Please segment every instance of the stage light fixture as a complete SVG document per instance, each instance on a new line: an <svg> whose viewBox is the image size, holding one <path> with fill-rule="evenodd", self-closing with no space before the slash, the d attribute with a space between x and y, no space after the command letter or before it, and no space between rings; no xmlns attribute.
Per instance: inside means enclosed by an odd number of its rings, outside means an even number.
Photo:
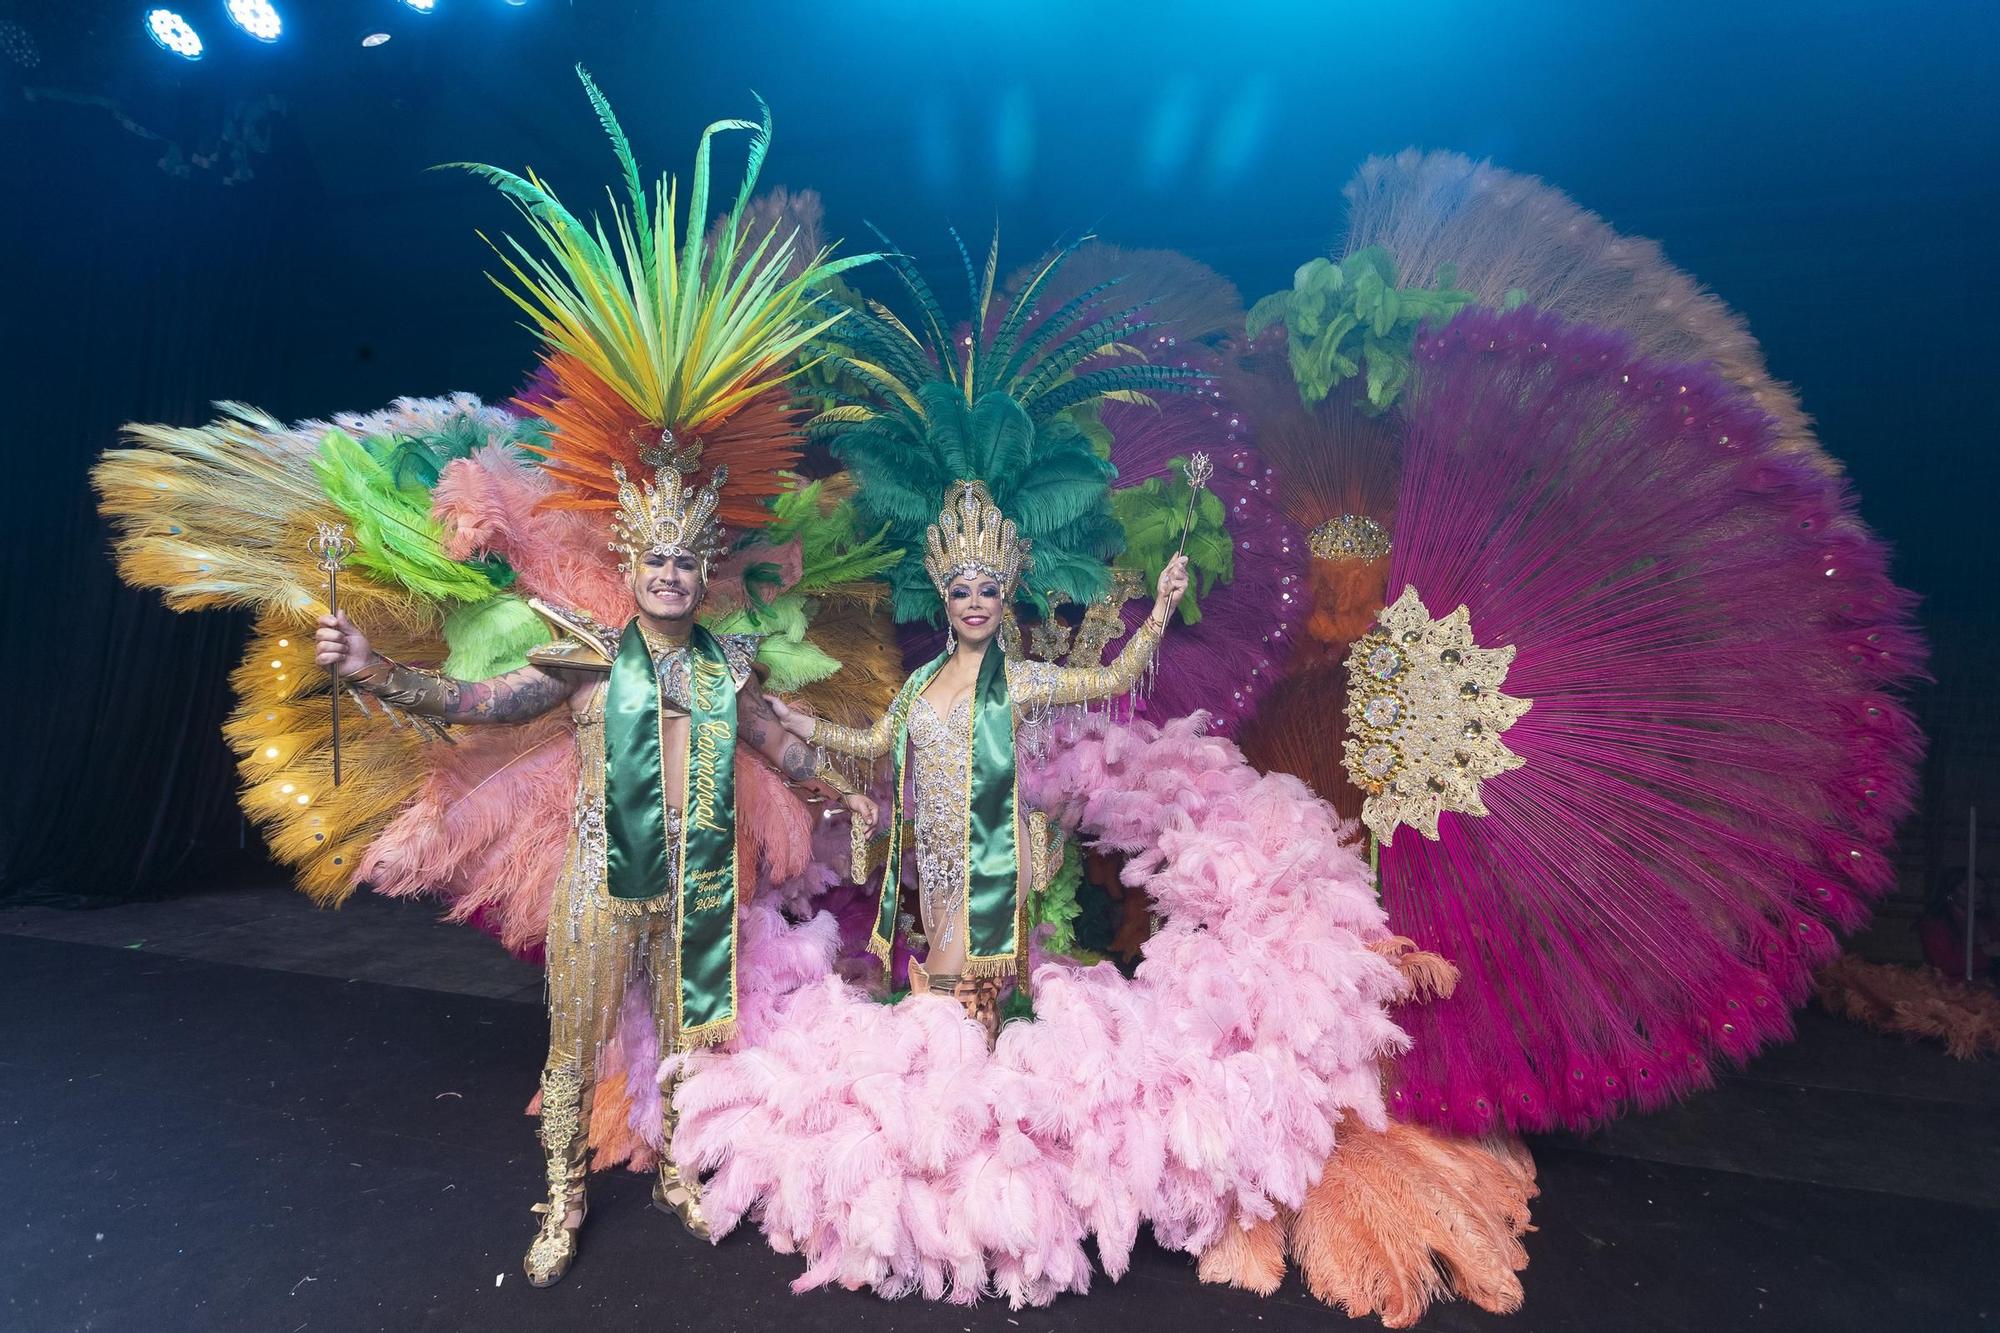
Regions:
<svg viewBox="0 0 2000 1333"><path fill-rule="evenodd" d="M169 9L157 8L147 13L146 22L148 33L161 48L189 60L199 60L203 53L204 45L197 32L181 15Z"/></svg>
<svg viewBox="0 0 2000 1333"><path fill-rule="evenodd" d="M373 32L361 38L361 45L365 48L372 48L381 46L391 40L391 34L384 32Z"/></svg>
<svg viewBox="0 0 2000 1333"><path fill-rule="evenodd" d="M420 13L432 13L436 6L437 0L401 0L407 7Z"/></svg>
<svg viewBox="0 0 2000 1333"><path fill-rule="evenodd" d="M227 0L226 9L231 19L240 29L261 42L274 43L281 34L283 25L280 16L269 0Z"/></svg>

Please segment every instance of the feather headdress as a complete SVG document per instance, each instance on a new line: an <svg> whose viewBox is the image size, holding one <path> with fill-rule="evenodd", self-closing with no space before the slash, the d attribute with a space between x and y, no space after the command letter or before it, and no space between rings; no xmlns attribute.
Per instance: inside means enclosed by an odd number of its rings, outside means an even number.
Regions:
<svg viewBox="0 0 2000 1333"><path fill-rule="evenodd" d="M829 364L855 387L833 393L833 405L811 422L854 473L863 518L890 526L890 541L910 554L891 574L896 618L904 621L936 615L939 597L925 566L926 533L955 482L977 482L1035 552L1035 576L1026 594L1089 604L1109 590L1108 559L1122 547L1122 531L1108 505L1111 468L1071 413L1099 401L1150 402L1147 393L1191 388L1199 372L1147 363L1133 347L1150 326L1137 307L1101 314L1096 303L1116 281L1100 283L1043 315L1042 293L1075 247L1065 247L1044 263L1004 310L994 304L998 235L979 271L962 245L973 327L955 340L930 286L906 256L887 259L917 307L916 331L880 303L871 302L821 338Z"/></svg>
<svg viewBox="0 0 2000 1333"><path fill-rule="evenodd" d="M610 231L601 218L582 222L538 179L482 164L456 163L498 187L523 215L546 258L510 236L495 248L512 280L492 279L529 317L544 343L543 361L559 396L538 408L555 429L541 453L547 468L575 493L552 502L602 511L617 507L613 464L632 468L669 433L703 472L726 465L735 479L720 518L734 527L758 526L766 519L762 501L784 489L778 474L795 460L797 438L783 392L804 346L839 320L839 312L814 315L814 292L836 275L878 257L865 254L832 261L824 248L802 267L795 263L796 230L780 238L774 226L753 240L744 216L769 145L772 120L760 100L761 120L720 120L705 128L697 149L684 222L676 182L664 177L648 195L628 141L604 97L582 67L577 70L620 163L628 202L612 202ZM738 129L752 134L743 184L713 243L707 238L711 144L717 134Z"/></svg>

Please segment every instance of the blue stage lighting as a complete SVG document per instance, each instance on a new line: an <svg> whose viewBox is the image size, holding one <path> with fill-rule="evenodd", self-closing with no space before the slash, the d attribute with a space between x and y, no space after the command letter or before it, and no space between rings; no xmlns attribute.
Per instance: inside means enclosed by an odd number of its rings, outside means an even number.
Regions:
<svg viewBox="0 0 2000 1333"><path fill-rule="evenodd" d="M180 14L166 8L155 8L146 15L147 30L155 42L164 49L189 60L201 59L204 47L202 40L193 28Z"/></svg>
<svg viewBox="0 0 2000 1333"><path fill-rule="evenodd" d="M401 0L408 8L421 13L428 13L433 12L436 6L437 0Z"/></svg>
<svg viewBox="0 0 2000 1333"><path fill-rule="evenodd" d="M281 34L283 25L280 16L269 0L227 0L226 9L231 19L239 28L258 40L267 43L275 42Z"/></svg>

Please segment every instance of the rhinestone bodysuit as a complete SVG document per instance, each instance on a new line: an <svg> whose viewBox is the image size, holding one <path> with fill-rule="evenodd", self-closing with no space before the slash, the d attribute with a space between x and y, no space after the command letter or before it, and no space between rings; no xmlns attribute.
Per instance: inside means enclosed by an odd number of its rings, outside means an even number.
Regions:
<svg viewBox="0 0 2000 1333"><path fill-rule="evenodd" d="M965 891L965 869L968 858L965 798L971 767L971 698L968 694L942 720L927 700L918 700L911 710L909 730L914 770L914 820L919 889L924 921L934 923L936 947L947 952L957 938Z"/></svg>
<svg viewBox="0 0 2000 1333"><path fill-rule="evenodd" d="M868 729L851 729L817 719L811 740L826 750L872 761L890 754L901 726L907 719L919 898L934 951L948 949L965 928L969 774L971 762L972 700L968 695L944 718L906 686L887 714ZM1163 630L1149 619L1134 631L1112 664L1093 667L1061 667L1043 662L1008 660L1006 666L1009 699L1016 713L1017 741L1027 725L1046 718L1051 709L1108 699L1134 691L1155 655Z"/></svg>

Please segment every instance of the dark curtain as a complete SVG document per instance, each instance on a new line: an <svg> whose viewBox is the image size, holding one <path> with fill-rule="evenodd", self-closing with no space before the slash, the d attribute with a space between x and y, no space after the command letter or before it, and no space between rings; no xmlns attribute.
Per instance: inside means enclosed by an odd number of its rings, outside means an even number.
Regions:
<svg viewBox="0 0 2000 1333"><path fill-rule="evenodd" d="M240 206L217 179L178 177L156 168L157 147L120 130L110 115L47 102L15 104L0 127L0 173L13 196L0 218L0 252L9 256L11 307L0 322L0 364L6 367L5 567L0 582L7 659L8 761L0 771L0 901L112 901L160 895L198 852L235 850L241 831L232 803L233 765L217 731L230 703L227 676L246 628L240 615L172 615L152 593L127 589L116 578L86 469L126 421L200 422L210 417L209 398L239 395L255 382L270 338L269 294L239 286L228 275L264 272L273 223L267 210Z"/></svg>

